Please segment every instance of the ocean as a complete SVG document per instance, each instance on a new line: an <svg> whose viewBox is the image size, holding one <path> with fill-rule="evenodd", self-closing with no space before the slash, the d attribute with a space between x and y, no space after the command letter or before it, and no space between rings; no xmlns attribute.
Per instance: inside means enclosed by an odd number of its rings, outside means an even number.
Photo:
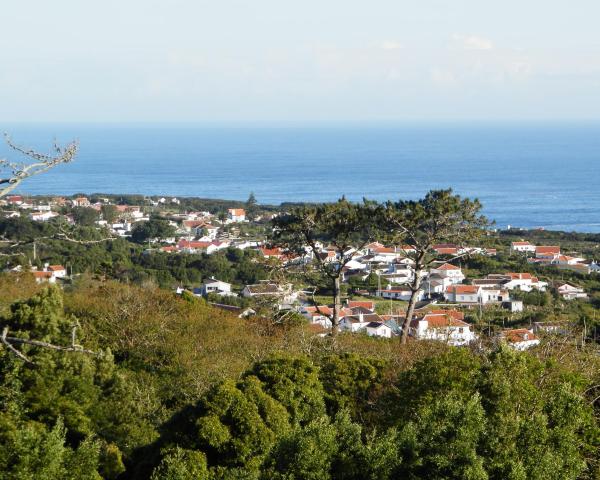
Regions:
<svg viewBox="0 0 600 480"><path fill-rule="evenodd" d="M62 143L76 138L81 146L76 161L24 182L17 192L25 194L128 193L246 200L253 191L259 203L272 204L288 201L330 201L343 196L356 201L364 197L380 200L419 198L431 189L452 187L459 194L480 199L484 206L484 213L501 228L508 226L600 233L600 124L484 124L357 125L333 126L261 126L213 127L194 125L104 125L76 124L0 125L19 144L47 151L55 138ZM0 148L0 158L17 159L3 144Z"/></svg>

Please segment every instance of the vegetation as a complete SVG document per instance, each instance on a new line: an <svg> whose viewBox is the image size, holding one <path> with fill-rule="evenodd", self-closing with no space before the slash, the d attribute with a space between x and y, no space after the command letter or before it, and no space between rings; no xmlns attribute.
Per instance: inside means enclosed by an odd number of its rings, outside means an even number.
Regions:
<svg viewBox="0 0 600 480"><path fill-rule="evenodd" d="M520 353L501 348L483 351L447 347L440 343L387 341L354 335L339 335L332 353L330 340L309 336L305 324L270 324L267 319L242 320L194 298L191 302L159 289L83 279L63 292L58 288L29 285L30 291L11 303L10 297L19 295L16 289L2 298L5 307L1 322L16 336L68 345L73 324L79 324L78 342L99 355L59 351L25 344L21 348L33 363L25 363L7 349L0 350L0 469L3 478L104 478L108 479L209 478L321 478L325 479L462 478L500 479L511 478L572 479L598 476L599 429L596 398L600 357L595 346L560 345L559 349ZM6 286L16 280L7 273L0 278Z"/></svg>

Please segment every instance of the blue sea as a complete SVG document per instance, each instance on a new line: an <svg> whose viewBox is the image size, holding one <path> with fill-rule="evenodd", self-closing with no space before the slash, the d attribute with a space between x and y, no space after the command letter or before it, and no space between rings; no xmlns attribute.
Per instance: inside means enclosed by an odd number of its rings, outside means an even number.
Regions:
<svg viewBox="0 0 600 480"><path fill-rule="evenodd" d="M60 142L78 139L81 151L76 161L24 182L19 191L24 194L131 193L245 200L252 190L260 203L276 204L287 201L329 201L344 196L356 200L366 197L380 200L419 198L431 189L452 187L458 194L481 199L486 215L495 220L498 227L511 226L600 233L600 124L485 124L465 124L277 126L105 125L76 124L0 125L20 144L47 151L55 138ZM0 158L15 155L1 145Z"/></svg>

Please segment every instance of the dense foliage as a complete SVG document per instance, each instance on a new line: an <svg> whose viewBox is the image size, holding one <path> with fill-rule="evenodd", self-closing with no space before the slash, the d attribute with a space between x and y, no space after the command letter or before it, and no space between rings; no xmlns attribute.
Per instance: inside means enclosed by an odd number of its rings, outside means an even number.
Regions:
<svg viewBox="0 0 600 480"><path fill-rule="evenodd" d="M19 347L34 363L26 363L4 348L0 352L0 478L213 479L393 479L397 478L476 479L562 479L593 478L597 474L600 433L592 399L599 372L597 351L563 346L560 353L518 353L503 348L480 352L420 342L405 344L348 335L338 336L334 352L328 339L314 339L305 344L304 325L265 327L262 320L242 320L211 308L200 300L185 300L161 290L83 280L67 291L29 285L30 293L11 304L10 295L3 296L3 324L11 335L68 346L74 325L79 325L77 341L98 354L66 352L26 345Z"/></svg>

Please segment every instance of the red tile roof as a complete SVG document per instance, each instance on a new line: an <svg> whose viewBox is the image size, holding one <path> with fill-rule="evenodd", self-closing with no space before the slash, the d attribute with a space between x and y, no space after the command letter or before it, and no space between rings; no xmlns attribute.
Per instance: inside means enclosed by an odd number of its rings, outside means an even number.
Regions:
<svg viewBox="0 0 600 480"><path fill-rule="evenodd" d="M447 293L464 294L475 294L479 291L479 287L474 285L452 285L447 287L446 291Z"/></svg>
<svg viewBox="0 0 600 480"><path fill-rule="evenodd" d="M457 310L437 309L433 309L428 312L428 313L432 314L436 315L434 314L448 315L458 320L464 320L464 313Z"/></svg>
<svg viewBox="0 0 600 480"><path fill-rule="evenodd" d="M450 326L467 327L469 326L469 324L459 319L454 318L450 315L440 314L427 314L421 319L427 321L429 326L435 328Z"/></svg>
<svg viewBox="0 0 600 480"><path fill-rule="evenodd" d="M371 301L348 301L347 306L349 308L362 307L372 311L376 310L375 309L375 303Z"/></svg>
<svg viewBox="0 0 600 480"><path fill-rule="evenodd" d="M558 246L540 246L536 247L536 254L560 254L560 247Z"/></svg>
<svg viewBox="0 0 600 480"><path fill-rule="evenodd" d="M526 341L536 340L539 338L527 329L513 329L511 330L507 330L502 332L503 337L510 343L514 343Z"/></svg>

